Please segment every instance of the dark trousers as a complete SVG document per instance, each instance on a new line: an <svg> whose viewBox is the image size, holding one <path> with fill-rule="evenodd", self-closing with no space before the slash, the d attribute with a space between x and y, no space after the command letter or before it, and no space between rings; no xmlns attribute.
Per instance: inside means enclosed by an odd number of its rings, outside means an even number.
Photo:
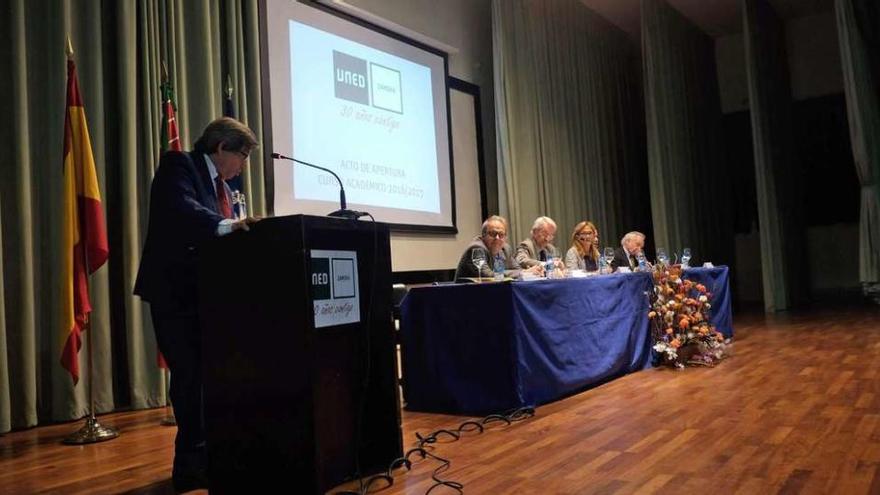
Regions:
<svg viewBox="0 0 880 495"><path fill-rule="evenodd" d="M201 346L201 334L195 308L165 307L151 304L151 313L158 346L170 368L171 374L170 394L178 429L175 442L175 454L172 478L176 490L186 491L207 486L206 473L207 469L203 412Z"/></svg>

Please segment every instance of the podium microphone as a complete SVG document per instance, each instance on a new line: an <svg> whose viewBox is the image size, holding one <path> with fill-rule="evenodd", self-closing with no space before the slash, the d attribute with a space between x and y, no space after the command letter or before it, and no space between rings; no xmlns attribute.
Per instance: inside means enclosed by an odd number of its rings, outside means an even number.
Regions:
<svg viewBox="0 0 880 495"><path fill-rule="evenodd" d="M272 152L272 158L274 159L287 160L330 173L338 182L340 189L340 209L329 213L327 216L351 219L356 219L368 215L368 213L351 210L347 209L345 193L342 181L336 173L329 169L277 153Z"/></svg>

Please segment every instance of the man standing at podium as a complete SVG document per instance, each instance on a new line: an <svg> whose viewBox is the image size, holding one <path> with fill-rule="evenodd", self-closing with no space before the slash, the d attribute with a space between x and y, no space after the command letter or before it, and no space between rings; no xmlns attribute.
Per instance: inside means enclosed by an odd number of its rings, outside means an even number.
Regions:
<svg viewBox="0 0 880 495"><path fill-rule="evenodd" d="M180 492L207 487L205 440L202 415L201 336L198 320L197 262L200 245L214 237L228 234L236 230L246 230L255 219L236 220L232 218L231 196L225 181L240 174L247 162L250 153L258 144L254 133L245 125L234 119L223 117L210 123L196 142L192 152L169 151L162 155L151 185L149 223L134 292L149 303L157 343L170 368L172 377L170 394L178 427L172 478L175 489Z"/></svg>

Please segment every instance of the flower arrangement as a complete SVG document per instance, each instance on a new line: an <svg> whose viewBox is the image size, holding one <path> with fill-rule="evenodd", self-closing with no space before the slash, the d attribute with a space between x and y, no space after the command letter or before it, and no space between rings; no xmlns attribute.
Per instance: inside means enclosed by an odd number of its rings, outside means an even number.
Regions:
<svg viewBox="0 0 880 495"><path fill-rule="evenodd" d="M688 364L712 366L724 357L726 345L724 337L709 321L712 295L704 285L682 278L682 269L680 265L668 265L659 263L652 268L654 290L651 296L651 309L648 314L651 324L651 331L654 344L653 349L657 352L661 363L681 368Z"/></svg>

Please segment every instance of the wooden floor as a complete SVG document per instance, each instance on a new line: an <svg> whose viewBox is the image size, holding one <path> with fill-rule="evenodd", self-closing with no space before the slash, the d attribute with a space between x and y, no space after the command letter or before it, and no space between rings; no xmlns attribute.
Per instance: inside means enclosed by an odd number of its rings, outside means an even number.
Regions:
<svg viewBox="0 0 880 495"><path fill-rule="evenodd" d="M588 493L880 493L880 310L849 308L766 318L762 315L736 317L737 337L732 357L715 368L692 368L682 371L655 369L632 374L568 399L538 408L534 418L508 426L496 426L479 435L467 434L458 442L436 444L434 452L451 460L452 466L442 477L463 483L465 493L583 494ZM106 415L99 419L122 430L120 439L83 447L61 446L58 441L77 427L77 423L38 428L0 436L0 493L171 493L169 478L174 428L158 426L163 410ZM395 484L380 494L423 493L431 486L430 474L438 463L427 460L415 463L411 472L397 471ZM404 412L404 445L415 443L415 434L458 425L463 417ZM431 493L455 493L445 487Z"/></svg>

